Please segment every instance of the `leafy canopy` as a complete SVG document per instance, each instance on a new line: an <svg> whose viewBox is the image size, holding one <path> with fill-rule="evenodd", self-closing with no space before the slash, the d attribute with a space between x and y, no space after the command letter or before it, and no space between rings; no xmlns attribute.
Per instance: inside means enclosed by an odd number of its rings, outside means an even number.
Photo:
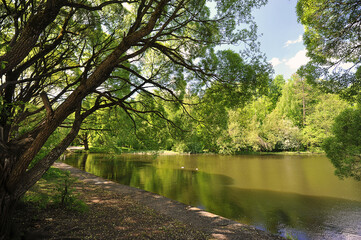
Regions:
<svg viewBox="0 0 361 240"><path fill-rule="evenodd" d="M351 177L360 181L361 179L361 110L359 109L350 109L352 108L344 110L336 119L332 129L334 136L327 138L324 144L324 148L326 152L328 157L336 168L335 172L340 178Z"/></svg>
<svg viewBox="0 0 361 240"><path fill-rule="evenodd" d="M263 55L259 51L256 29L251 10L265 4L267 0L217 0L211 10L206 0L142 0L138 1L128 0L101 1L97 0L16 0L10 1L4 0L0 6L0 173L0 189L8 189L19 196L38 180L41 176L75 138L80 131L86 135L86 129L94 128L91 115L109 108L117 107L134 124L141 121L155 123L154 116L171 124L167 115L159 102L171 102L180 106L184 113L187 113L185 93L202 93L215 86L235 87L234 95L243 102L254 93L262 92L267 87L271 70ZM215 53L214 48L223 44L240 44L242 49L239 54L227 51ZM40 150L59 128L65 129L39 158ZM40 160L30 165L37 155Z"/></svg>
<svg viewBox="0 0 361 240"><path fill-rule="evenodd" d="M298 20L305 26L304 41L307 51L307 55L311 60L301 71L310 81L314 81L320 84L328 91L338 93L342 93L345 98L353 99L360 93L361 79L361 30L361 0L298 0L297 7Z"/></svg>

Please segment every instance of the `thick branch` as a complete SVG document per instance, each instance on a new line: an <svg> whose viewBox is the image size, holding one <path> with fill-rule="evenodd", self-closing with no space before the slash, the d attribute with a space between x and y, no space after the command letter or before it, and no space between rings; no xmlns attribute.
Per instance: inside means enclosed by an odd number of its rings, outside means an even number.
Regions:
<svg viewBox="0 0 361 240"><path fill-rule="evenodd" d="M120 1L114 0L112 1L108 1L104 2L101 4L97 6L91 6L79 3L68 1L64 1L64 6L67 6L78 9L84 9L90 11L94 11L101 10L106 6L113 4L117 4L128 3L137 2L135 1Z"/></svg>
<svg viewBox="0 0 361 240"><path fill-rule="evenodd" d="M50 104L49 100L45 91L42 91L40 95L43 102L45 108L47 112L47 118L50 119L53 115L53 110Z"/></svg>
<svg viewBox="0 0 361 240"><path fill-rule="evenodd" d="M31 17L14 45L6 54L0 57L0 63L4 63L6 64L4 69L0 69L0 76L9 71L18 65L22 61L26 58L35 45L40 35L48 25L54 21L63 5L63 0L47 0L44 10L39 12Z"/></svg>

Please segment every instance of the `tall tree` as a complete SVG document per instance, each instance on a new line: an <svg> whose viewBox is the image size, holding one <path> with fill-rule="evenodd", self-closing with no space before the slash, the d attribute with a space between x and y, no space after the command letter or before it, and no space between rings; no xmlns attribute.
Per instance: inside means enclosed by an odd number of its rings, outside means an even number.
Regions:
<svg viewBox="0 0 361 240"><path fill-rule="evenodd" d="M274 79L270 84L269 91L268 95L270 100L272 104L270 107L273 109L275 108L277 103L279 99L282 95L282 90L286 82L283 76L284 75L277 75Z"/></svg>
<svg viewBox="0 0 361 240"><path fill-rule="evenodd" d="M296 125L301 128L304 127L305 119L307 114L309 114L311 109L310 105L316 101L317 97L317 88L313 88L302 78L297 74L293 74L289 80L284 86L283 90L276 107L276 111L279 111L279 114L284 116L291 120Z"/></svg>
<svg viewBox="0 0 361 240"><path fill-rule="evenodd" d="M87 0L3 0L0 6L0 107L0 239L4 239L9 228L9 218L16 202L43 174L62 153L78 134L82 123L88 116L100 109L116 106L120 107L131 119L140 114L157 114L154 109L149 109L134 97L139 94L147 95L158 100L183 103L178 91L173 91L181 73L196 87L219 80L215 74L201 64L200 59L205 58L214 46L225 43L230 44L243 43L245 47L242 55L250 57L251 61L261 65L265 62L258 52L256 28L251 15L252 8L265 4L267 0L217 0L212 18L205 0L142 0L138 1L116 0L109 1ZM38 161L30 165L49 138L62 124L68 124L68 130L61 140ZM88 97L95 99L92 105L83 104L83 100ZM241 24L248 24L246 29L237 28ZM121 74L122 70L129 74Z"/></svg>

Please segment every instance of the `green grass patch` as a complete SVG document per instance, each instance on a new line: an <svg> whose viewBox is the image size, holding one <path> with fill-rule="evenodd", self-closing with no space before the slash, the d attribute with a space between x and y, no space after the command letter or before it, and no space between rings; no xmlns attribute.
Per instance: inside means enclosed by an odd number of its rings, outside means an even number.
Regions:
<svg viewBox="0 0 361 240"><path fill-rule="evenodd" d="M62 207L71 210L82 212L86 212L88 208L86 204L78 198L80 196L75 193L74 185L77 180L71 177L69 172L60 170L56 168L50 168L38 182L25 194L21 200L26 203L27 202L31 203L35 206L42 209L48 207Z"/></svg>

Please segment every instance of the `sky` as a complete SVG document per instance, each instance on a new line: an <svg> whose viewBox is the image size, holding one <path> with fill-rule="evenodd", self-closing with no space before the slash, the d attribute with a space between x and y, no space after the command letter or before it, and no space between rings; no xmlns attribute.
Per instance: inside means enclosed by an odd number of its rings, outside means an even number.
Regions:
<svg viewBox="0 0 361 240"><path fill-rule="evenodd" d="M279 74L283 75L285 79L289 79L292 74L295 73L300 66L306 64L308 60L302 38L304 31L303 25L297 22L296 8L297 0L268 0L268 4L263 7L254 11L254 16L258 26L258 33L263 34L259 39L261 46L261 51L266 54L267 59L273 65L275 72L275 76Z"/></svg>

